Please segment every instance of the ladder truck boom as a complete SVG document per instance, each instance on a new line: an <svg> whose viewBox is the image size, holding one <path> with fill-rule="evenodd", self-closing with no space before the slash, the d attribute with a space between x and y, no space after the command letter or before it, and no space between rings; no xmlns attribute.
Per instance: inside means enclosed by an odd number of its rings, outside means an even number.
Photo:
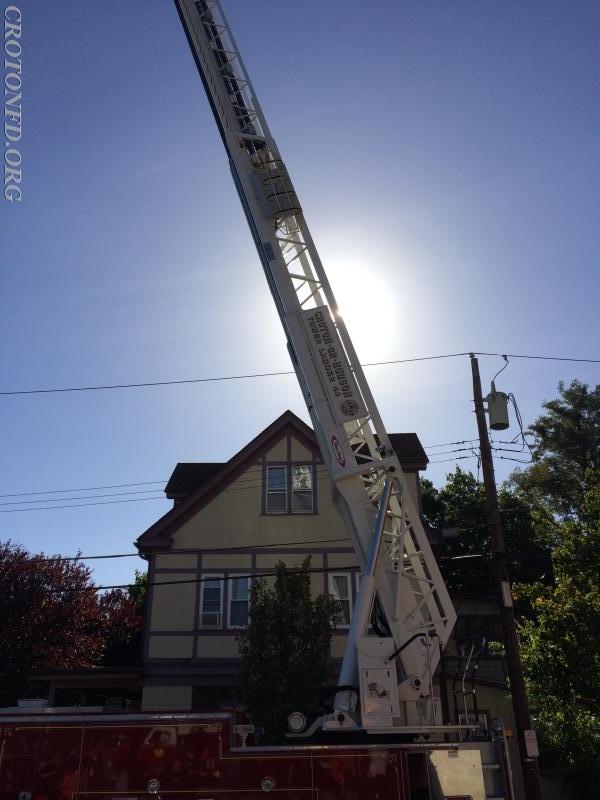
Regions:
<svg viewBox="0 0 600 800"><path fill-rule="evenodd" d="M334 500L347 525L363 573L338 685L358 687L360 714L355 713L356 694L340 689L335 700L336 713L323 718L323 728L362 728L372 732L421 731L440 724L431 679L455 622L456 614L432 552L416 504L385 429L307 225L301 205L277 145L272 136L219 0L174 0L227 153L231 172L288 341L288 349L332 483ZM373 329L384 331L386 322L373 314ZM374 632L370 627L370 618L379 620Z"/></svg>

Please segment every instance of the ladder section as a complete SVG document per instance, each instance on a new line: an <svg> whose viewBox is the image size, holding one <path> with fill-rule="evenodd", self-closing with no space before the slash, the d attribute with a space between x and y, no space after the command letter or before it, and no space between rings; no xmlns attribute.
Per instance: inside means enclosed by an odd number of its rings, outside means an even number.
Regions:
<svg viewBox="0 0 600 800"><path fill-rule="evenodd" d="M398 667L400 681L418 687L414 698L430 695L430 676L439 661L439 646L431 647L432 637L443 648L457 618L425 533L415 502L407 488L401 467L392 448L303 215L302 208L283 159L270 132L220 3L216 0L175 0L178 11L228 155L231 172L270 288L287 337L290 354L332 482L334 499L346 523L362 569L366 566L375 519L386 479L391 479L393 486L386 513L379 558L374 573L375 593L363 602L381 605L389 630L388 654ZM349 639L342 672L357 674L357 655ZM385 321L373 315L373 329L385 331Z"/></svg>

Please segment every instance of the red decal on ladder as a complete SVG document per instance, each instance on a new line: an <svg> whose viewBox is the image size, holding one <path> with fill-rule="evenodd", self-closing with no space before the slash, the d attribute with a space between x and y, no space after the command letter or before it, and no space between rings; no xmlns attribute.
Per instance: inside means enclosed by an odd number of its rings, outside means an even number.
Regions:
<svg viewBox="0 0 600 800"><path fill-rule="evenodd" d="M331 442L336 460L339 465L343 468L346 464L345 456L341 446L336 436L334 434L331 438Z"/></svg>

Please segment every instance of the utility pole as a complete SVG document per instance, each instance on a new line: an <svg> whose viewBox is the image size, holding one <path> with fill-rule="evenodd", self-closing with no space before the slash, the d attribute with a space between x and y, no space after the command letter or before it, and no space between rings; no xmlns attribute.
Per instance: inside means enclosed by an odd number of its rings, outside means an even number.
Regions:
<svg viewBox="0 0 600 800"><path fill-rule="evenodd" d="M522 670L505 548L503 528L498 503L491 446L489 441L478 361L474 354L470 354L473 382L473 395L480 443L481 463L485 490L487 517L492 557L493 575L497 590L505 643L505 651L524 783L526 800L542 800L542 792L537 757L537 744L532 725Z"/></svg>

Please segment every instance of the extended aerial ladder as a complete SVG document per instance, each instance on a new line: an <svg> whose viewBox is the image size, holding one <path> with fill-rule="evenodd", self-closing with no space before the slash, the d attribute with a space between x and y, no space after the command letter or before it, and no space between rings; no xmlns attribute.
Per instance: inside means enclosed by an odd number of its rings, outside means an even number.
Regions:
<svg viewBox="0 0 600 800"><path fill-rule="evenodd" d="M347 525L362 572L360 589L352 619L333 712L320 721L324 729L365 729L371 732L424 732L442 724L434 695L432 677L455 621L455 612L432 552L417 508L385 429L307 225L298 196L260 106L235 41L218 0L174 0L182 22L228 156L231 172L287 338L289 353L304 396L325 463L331 475L334 499ZM386 323L371 310L373 331L383 331ZM346 689L356 685L357 693Z"/></svg>

